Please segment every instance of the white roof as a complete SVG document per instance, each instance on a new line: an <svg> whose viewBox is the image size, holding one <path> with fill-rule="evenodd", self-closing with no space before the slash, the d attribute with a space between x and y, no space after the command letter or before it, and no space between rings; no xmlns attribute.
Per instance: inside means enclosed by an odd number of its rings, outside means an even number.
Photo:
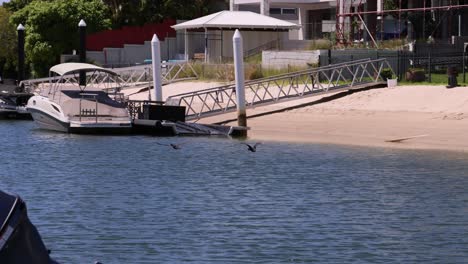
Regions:
<svg viewBox="0 0 468 264"><path fill-rule="evenodd" d="M269 0L270 4L312 4L321 3L326 2L324 3L332 2L336 2L336 0ZM234 3L235 4L261 4L259 3L263 0L235 0Z"/></svg>
<svg viewBox="0 0 468 264"><path fill-rule="evenodd" d="M205 28L240 29L296 29L301 27L296 24L282 20L248 11L222 11L217 13L216 13L171 26L176 30Z"/></svg>
<svg viewBox="0 0 468 264"><path fill-rule="evenodd" d="M80 71L82 70L87 71L101 71L111 73L109 74L118 75L114 71L104 68L92 64L84 63L63 63L54 66L50 68L49 72L54 72L60 75L64 75L70 73Z"/></svg>

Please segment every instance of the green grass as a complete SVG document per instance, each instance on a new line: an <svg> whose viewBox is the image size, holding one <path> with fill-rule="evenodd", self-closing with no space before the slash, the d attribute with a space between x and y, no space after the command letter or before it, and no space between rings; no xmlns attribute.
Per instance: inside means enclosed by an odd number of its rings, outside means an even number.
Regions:
<svg viewBox="0 0 468 264"><path fill-rule="evenodd" d="M448 79L447 74L437 73L432 73L431 76L431 82L427 81L421 82L412 82L404 80L399 81L400 86L401 85L448 85ZM468 85L468 73L466 73L466 82L463 82L463 74L458 74L457 80L459 86Z"/></svg>
<svg viewBox="0 0 468 264"><path fill-rule="evenodd" d="M193 66L198 75L200 80L224 82L232 82L234 79L234 69L232 64L211 64L205 65L201 63L195 63ZM244 65L245 71L245 76L246 80L251 80L275 76L277 75L289 73L307 69L307 67L294 67L292 66L278 69L272 68L262 68L259 63L247 63ZM431 73L431 82L427 81L421 82L412 82L405 80L400 80L398 81L400 85L448 85L448 78L446 73ZM466 82L463 82L463 74L459 73L457 78L459 86L468 86L468 73L466 73ZM256 59L252 59L254 62Z"/></svg>
<svg viewBox="0 0 468 264"><path fill-rule="evenodd" d="M262 62L262 54L261 52L259 53L251 56L246 59L245 58L245 63L250 64L261 64Z"/></svg>
<svg viewBox="0 0 468 264"><path fill-rule="evenodd" d="M307 67L303 67L291 66L290 67L280 68L266 68L262 69L262 70L264 77L269 77L277 75L284 74L288 73L295 72L307 69Z"/></svg>
<svg viewBox="0 0 468 264"><path fill-rule="evenodd" d="M315 50L328 49L332 49L333 47L333 42L327 39L315 39L317 40L312 40L312 41L308 48L306 49L311 50Z"/></svg>
<svg viewBox="0 0 468 264"><path fill-rule="evenodd" d="M234 68L233 64L213 64L194 63L192 66L197 74L199 80L213 81L224 82L230 82L234 80ZM246 80L251 80L269 77L282 74L294 72L302 70L307 69L307 67L296 67L292 66L279 69L269 68L263 68L260 63L244 63L245 77Z"/></svg>

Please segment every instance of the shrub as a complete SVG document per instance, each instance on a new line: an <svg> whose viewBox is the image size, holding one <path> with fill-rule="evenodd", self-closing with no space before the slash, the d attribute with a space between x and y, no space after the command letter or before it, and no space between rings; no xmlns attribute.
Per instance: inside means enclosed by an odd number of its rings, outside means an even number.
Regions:
<svg viewBox="0 0 468 264"><path fill-rule="evenodd" d="M256 64L258 65L250 65L246 67L246 79L248 80L252 80L259 79L264 77L261 65L260 65Z"/></svg>
<svg viewBox="0 0 468 264"><path fill-rule="evenodd" d="M311 44L309 45L308 49L311 50L329 49L331 49L333 45L333 43L327 39L316 39L318 40L313 40Z"/></svg>
<svg viewBox="0 0 468 264"><path fill-rule="evenodd" d="M385 82L388 79L393 79L397 76L394 76L392 69L388 68L383 68L380 74L380 75Z"/></svg>
<svg viewBox="0 0 468 264"><path fill-rule="evenodd" d="M416 82L421 82L425 81L425 70L420 68L411 68L406 72L405 77L407 81Z"/></svg>

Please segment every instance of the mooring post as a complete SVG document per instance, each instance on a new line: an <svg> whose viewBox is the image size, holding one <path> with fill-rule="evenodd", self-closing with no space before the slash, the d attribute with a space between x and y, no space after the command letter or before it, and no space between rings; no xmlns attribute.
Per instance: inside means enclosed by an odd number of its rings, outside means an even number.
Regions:
<svg viewBox="0 0 468 264"><path fill-rule="evenodd" d="M162 91L161 70L161 59L160 42L156 34L154 34L151 42L152 52L152 69L153 77L154 93L154 97L156 101L163 101L162 96Z"/></svg>
<svg viewBox="0 0 468 264"><path fill-rule="evenodd" d="M18 66L17 85L19 86L21 81L24 80L25 76L24 64L25 60L25 53L24 49L25 41L25 35L24 33L25 29L23 25L19 24L17 28L18 38Z"/></svg>
<svg viewBox="0 0 468 264"><path fill-rule="evenodd" d="M463 66L463 82L466 83L466 75L465 77L466 69L465 71L466 63L466 53L468 49L468 43L464 43L463 52L463 61L462 59L463 63L462 62Z"/></svg>
<svg viewBox="0 0 468 264"><path fill-rule="evenodd" d="M462 64L463 68L462 66L463 74L463 83L466 83L466 77L465 75L466 71L465 69L466 65L465 67L466 61L466 53L464 50L463 55Z"/></svg>
<svg viewBox="0 0 468 264"><path fill-rule="evenodd" d="M401 82L400 67L400 52L401 51L397 50L397 76L399 77L397 77Z"/></svg>
<svg viewBox="0 0 468 264"><path fill-rule="evenodd" d="M237 28L233 37L233 52L235 71L236 94L237 112L238 125L242 127L247 127L247 120L246 111L245 96L244 77L243 54L243 43L242 36ZM247 130L244 130L241 136L247 136Z"/></svg>
<svg viewBox="0 0 468 264"><path fill-rule="evenodd" d="M86 29L87 25L83 19L81 19L78 25L79 26L80 44L79 58L79 62L84 63L86 63ZM79 78L79 85L81 86L85 86L86 84L86 72L84 71L80 71Z"/></svg>
<svg viewBox="0 0 468 264"><path fill-rule="evenodd" d="M431 67L432 69L431 60L431 50L429 51L428 68L428 80L431 84L432 81L431 74ZM432 50L432 47L431 48Z"/></svg>

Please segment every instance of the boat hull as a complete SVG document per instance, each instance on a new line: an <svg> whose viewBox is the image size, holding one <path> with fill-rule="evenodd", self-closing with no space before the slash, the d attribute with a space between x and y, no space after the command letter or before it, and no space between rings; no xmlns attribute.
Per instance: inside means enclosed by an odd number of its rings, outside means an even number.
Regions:
<svg viewBox="0 0 468 264"><path fill-rule="evenodd" d="M130 122L126 123L110 124L103 123L85 124L65 122L54 117L48 114L35 109L28 108L35 122L39 128L46 130L50 130L59 132L79 134L130 134L132 131L132 127Z"/></svg>
<svg viewBox="0 0 468 264"><path fill-rule="evenodd" d="M118 120L98 121L77 121L79 120L72 121L60 111L61 107L58 105L50 102L46 97L36 96L31 98L28 103L27 110L31 115L34 121L40 129L49 130L66 133L87 134L128 134L132 132L132 124L130 119L117 121Z"/></svg>
<svg viewBox="0 0 468 264"><path fill-rule="evenodd" d="M0 120L30 120L32 119L31 114L27 113L20 112L15 110L10 110L0 109Z"/></svg>
<svg viewBox="0 0 468 264"><path fill-rule="evenodd" d="M49 130L68 133L69 131L69 126L70 128L69 122L66 122L55 117L47 113L35 108L31 108L27 107L28 111L31 115L34 121L40 129Z"/></svg>
<svg viewBox="0 0 468 264"><path fill-rule="evenodd" d="M0 119L7 119L11 120L20 119L27 119L31 120L31 115L25 110L24 106L19 106L14 102L18 101L14 98L10 96L6 95L0 95Z"/></svg>
<svg viewBox="0 0 468 264"><path fill-rule="evenodd" d="M0 119L12 119L15 115L17 113L16 110L4 108L0 108Z"/></svg>

